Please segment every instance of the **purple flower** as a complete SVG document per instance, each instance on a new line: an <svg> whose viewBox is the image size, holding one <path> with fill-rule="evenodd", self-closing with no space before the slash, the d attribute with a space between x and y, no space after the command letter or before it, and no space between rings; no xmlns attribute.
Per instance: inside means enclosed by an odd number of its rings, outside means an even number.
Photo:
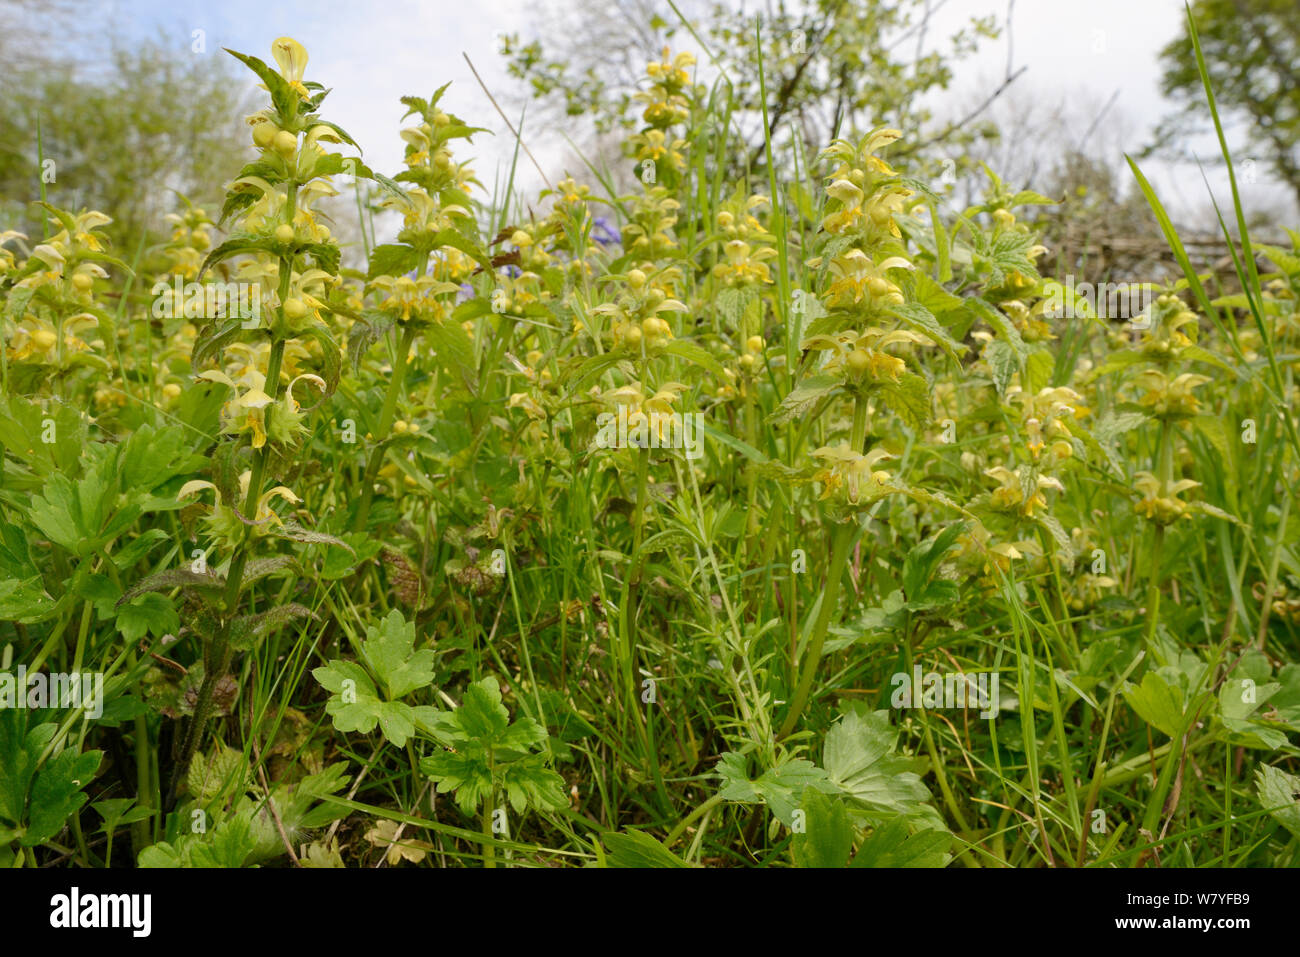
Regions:
<svg viewBox="0 0 1300 957"><path fill-rule="evenodd" d="M457 304L468 300L474 298L475 294L474 286L467 282L460 284L457 300Z"/></svg>
<svg viewBox="0 0 1300 957"><path fill-rule="evenodd" d="M607 216L596 216L593 221L592 237L599 245L606 246L618 244L621 240Z"/></svg>

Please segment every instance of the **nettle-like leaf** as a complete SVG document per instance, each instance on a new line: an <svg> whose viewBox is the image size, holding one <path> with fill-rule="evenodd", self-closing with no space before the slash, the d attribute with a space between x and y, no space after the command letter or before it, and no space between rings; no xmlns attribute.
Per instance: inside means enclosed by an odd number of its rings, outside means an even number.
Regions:
<svg viewBox="0 0 1300 957"><path fill-rule="evenodd" d="M1267 811L1272 818L1296 837L1300 837L1300 792L1300 776L1294 775L1273 766L1261 765L1256 772L1256 789L1261 808Z"/></svg>
<svg viewBox="0 0 1300 957"><path fill-rule="evenodd" d="M380 276L399 276L417 269L421 263L421 254L414 247L404 244L381 244L372 250L366 278L372 280Z"/></svg>
<svg viewBox="0 0 1300 957"><path fill-rule="evenodd" d="M813 406L825 398L843 390L842 380L838 377L826 375L813 375L802 380L789 394L784 397L779 406L766 420L770 424L778 424L800 418L808 414Z"/></svg>
<svg viewBox="0 0 1300 957"><path fill-rule="evenodd" d="M543 725L525 716L512 722L502 701L497 679L490 676L468 686L460 707L453 712L439 714L433 729L434 738L451 750L438 752L421 760L420 769L436 783L439 793L455 792L455 801L463 812L473 814L482 802L502 789L517 814L528 808L557 809L565 805L562 777L545 765L545 754L532 752L544 747L549 737Z"/></svg>
<svg viewBox="0 0 1300 957"><path fill-rule="evenodd" d="M276 606L258 614L238 617L231 623L229 640L232 648L237 651L246 651L256 646L261 639L285 626L289 622L305 618L314 620L318 618L316 614L301 604L289 602L283 605Z"/></svg>
<svg viewBox="0 0 1300 957"><path fill-rule="evenodd" d="M406 622L399 610L395 609L377 626L369 626L359 650L366 667L356 662L334 660L312 672L316 680L332 694L325 708L338 731L370 733L379 725L384 738L403 748L418 726L431 729L438 713L434 707L409 705L397 699L432 683L434 653L430 648L414 652L415 631L414 622Z"/></svg>
<svg viewBox="0 0 1300 957"><path fill-rule="evenodd" d="M242 752L218 743L209 757L202 752L195 753L187 773L186 782L189 792L200 805L207 805L231 795L242 787L247 770Z"/></svg>

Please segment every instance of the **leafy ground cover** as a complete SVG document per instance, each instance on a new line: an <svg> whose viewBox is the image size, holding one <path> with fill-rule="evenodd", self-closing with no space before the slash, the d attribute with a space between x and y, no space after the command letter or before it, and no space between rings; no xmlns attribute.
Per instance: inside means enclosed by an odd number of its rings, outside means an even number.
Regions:
<svg viewBox="0 0 1300 957"><path fill-rule="evenodd" d="M989 174L985 200L962 210L888 159L907 131L884 128L768 158L763 181L723 181L734 142L726 84L700 85L689 53L650 63L626 153L641 182L630 194L590 167L521 202L493 197L455 155L477 131L430 96L407 96L406 168L384 176L336 124L301 44L280 37L268 61L234 52L266 88L263 109L249 118L250 162L233 177L222 210L180 206L158 270L141 250L110 250L100 237L112 211L46 209L45 236L0 236L4 329L0 423L0 612L9 680L0 691L0 863L22 866L1294 866L1300 858L1300 704L1296 382L1300 359L1300 233L1289 248L1252 245L1234 194L1236 292L1196 274L1138 165L1132 168L1187 275L1172 287L1135 289L1127 314L1041 271L1033 210L1053 202ZM319 202L353 188L364 238L364 269L347 268ZM85 674L100 682L78 700L31 676ZM388 218L367 210L363 190L379 190Z"/></svg>

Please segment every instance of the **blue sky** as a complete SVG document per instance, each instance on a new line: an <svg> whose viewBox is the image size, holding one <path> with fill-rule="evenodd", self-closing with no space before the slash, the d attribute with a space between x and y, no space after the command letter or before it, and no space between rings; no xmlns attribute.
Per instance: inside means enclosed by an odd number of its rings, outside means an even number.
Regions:
<svg viewBox="0 0 1300 957"><path fill-rule="evenodd" d="M324 0L279 2L188 0L105 0L103 21L128 36L163 33L188 51L193 30L205 30L206 56L221 58L223 45L268 59L272 39L285 33L304 43L311 57L307 75L334 88L324 112L365 146L367 163L389 173L401 167L402 145L398 133L403 93L426 95L449 80L452 84L444 102L450 110L499 135L480 137L458 150L458 158L476 157L475 170L490 190L494 176L509 164L514 143L460 54L466 52L502 105L517 89L504 71L496 39L502 31L528 34L549 0L532 4L509 0L392 0L376 4ZM1119 89L1120 95L1100 134L1115 162L1123 151L1140 150L1155 122L1171 108L1158 92L1157 49L1178 33L1183 15L1183 0L1017 0L1011 38L1015 65L1028 67L1015 86L1018 95L1073 104L1086 116ZM960 112L960 105L995 87L1006 66L1008 38L1003 37L960 66L951 94L935 104L940 115ZM1205 188L1198 170L1150 161L1145 167L1171 210L1187 216L1205 206ZM940 39L971 15L1007 15L1008 0L935 0L938 10L931 36ZM526 129L526 141L552 173L568 152L559 130ZM1249 187L1248 204L1293 206L1288 194L1270 181L1260 163L1259 183ZM1214 140L1205 137L1194 144L1207 158L1215 152ZM521 185L531 190L539 180L531 170L521 170ZM1211 173L1210 181L1223 200L1227 178ZM1249 138L1235 137L1243 146L1242 158L1248 155Z"/></svg>

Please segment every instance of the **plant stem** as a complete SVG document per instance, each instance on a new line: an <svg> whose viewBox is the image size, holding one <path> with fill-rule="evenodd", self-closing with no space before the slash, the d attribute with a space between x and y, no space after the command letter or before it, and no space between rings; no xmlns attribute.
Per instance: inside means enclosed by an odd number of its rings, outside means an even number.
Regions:
<svg viewBox="0 0 1300 957"><path fill-rule="evenodd" d="M408 325L402 331L378 426L379 432L364 475L362 502L354 519L352 530L358 532L364 530L373 499L375 482L382 463L386 441L392 429L397 399L402 387L408 355L416 334L414 327Z"/></svg>
<svg viewBox="0 0 1300 957"><path fill-rule="evenodd" d="M794 729L810 694L830 620L836 609L840 584L851 548L859 530L858 522L854 518L837 529L834 542L831 561L817 617L805 654L802 673L790 708L778 734L781 739L788 736ZM865 398L857 398L855 402L851 444L853 451L860 453L865 440L867 407Z"/></svg>
<svg viewBox="0 0 1300 957"><path fill-rule="evenodd" d="M229 644L229 633L250 549L250 532L246 530L241 546L232 559L228 574L225 598L225 615L212 644L205 652L205 673L196 701L194 713L178 762L173 769L168 795L173 799L180 775L189 765L197 748L203 729L210 715L215 685L229 667L233 652ZM255 520L270 451L269 443L257 451L243 508L245 514ZM279 381L286 340L277 338L273 341L265 380L274 400L279 399ZM282 304L287 296L291 278L290 265L282 260L280 274L280 300ZM268 428L275 405L274 401L266 409L266 424Z"/></svg>

